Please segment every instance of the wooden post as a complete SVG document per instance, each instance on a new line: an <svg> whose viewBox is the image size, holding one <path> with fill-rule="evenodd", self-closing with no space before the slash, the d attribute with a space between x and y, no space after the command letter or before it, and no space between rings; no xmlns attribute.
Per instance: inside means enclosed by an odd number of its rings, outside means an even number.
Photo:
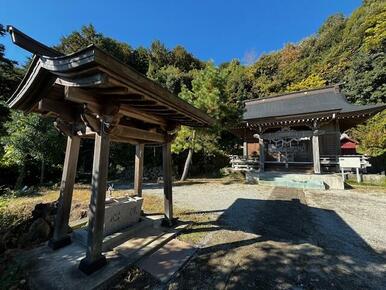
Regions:
<svg viewBox="0 0 386 290"><path fill-rule="evenodd" d="M88 233L86 257L81 260L79 267L84 273L89 274L97 270L106 264L106 259L102 254L102 247L104 226L105 204L108 169L109 149L109 135L102 129L100 133L95 133L95 142L93 166L92 179L92 190L88 213L89 220L88 225Z"/></svg>
<svg viewBox="0 0 386 290"><path fill-rule="evenodd" d="M243 155L244 159L248 159L248 144L247 142L243 142Z"/></svg>
<svg viewBox="0 0 386 290"><path fill-rule="evenodd" d="M362 181L362 174L360 173L360 169L358 168L356 168L356 173L357 183L361 183Z"/></svg>
<svg viewBox="0 0 386 290"><path fill-rule="evenodd" d="M312 145L313 155L314 173L316 174L320 174L321 172L320 160L319 141L319 136L315 134L315 135L312 136Z"/></svg>
<svg viewBox="0 0 386 290"><path fill-rule="evenodd" d="M53 236L48 245L54 250L62 247L67 245L71 243L71 239L68 233L69 226L68 225L69 219L75 179L79 152L80 142L80 136L67 136L67 144L64 163L61 183L60 190L60 195L59 200L58 211L55 218L55 226Z"/></svg>
<svg viewBox="0 0 386 290"><path fill-rule="evenodd" d="M265 168L264 169L265 159L265 155L264 140L261 138L259 138L259 164L260 172L264 172Z"/></svg>
<svg viewBox="0 0 386 290"><path fill-rule="evenodd" d="M143 172L144 149L144 144L137 144L136 147L135 164L134 183L134 193L141 198L142 194Z"/></svg>
<svg viewBox="0 0 386 290"><path fill-rule="evenodd" d="M167 225L171 226L173 222L173 214L172 191L172 174L171 151L171 142L168 142L163 144L163 171L164 193L164 224Z"/></svg>

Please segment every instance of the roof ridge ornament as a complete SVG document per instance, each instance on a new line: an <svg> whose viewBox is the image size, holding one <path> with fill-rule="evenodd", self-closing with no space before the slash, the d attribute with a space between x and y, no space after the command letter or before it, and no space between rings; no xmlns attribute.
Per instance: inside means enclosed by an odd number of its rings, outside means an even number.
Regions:
<svg viewBox="0 0 386 290"><path fill-rule="evenodd" d="M55 57L62 56L65 55L61 53L54 49L47 46L27 35L22 32L15 27L11 25L7 25L6 28L10 35L13 43L22 48L36 55L42 56Z"/></svg>

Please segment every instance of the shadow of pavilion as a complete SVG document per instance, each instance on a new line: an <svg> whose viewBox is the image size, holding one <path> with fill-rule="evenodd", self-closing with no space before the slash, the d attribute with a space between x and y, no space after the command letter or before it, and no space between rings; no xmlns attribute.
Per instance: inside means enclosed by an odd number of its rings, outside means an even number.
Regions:
<svg viewBox="0 0 386 290"><path fill-rule="evenodd" d="M170 285L172 289L364 289L386 289L386 253L375 252L335 211L306 206L304 192L298 190L275 188L268 200L238 199L215 221L212 227L192 229L196 231L210 231L212 236L207 246L203 247L189 264L181 272L179 276Z"/></svg>

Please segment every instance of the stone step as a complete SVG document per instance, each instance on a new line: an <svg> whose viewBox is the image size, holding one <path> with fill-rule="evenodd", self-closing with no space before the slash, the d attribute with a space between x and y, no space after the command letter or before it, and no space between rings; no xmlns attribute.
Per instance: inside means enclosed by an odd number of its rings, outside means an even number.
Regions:
<svg viewBox="0 0 386 290"><path fill-rule="evenodd" d="M307 189L311 189L323 190L327 189L323 181L317 180L307 180L303 181L297 180L293 180L282 178L276 178L272 180L267 180L261 179L259 180L259 184L274 186L292 188Z"/></svg>

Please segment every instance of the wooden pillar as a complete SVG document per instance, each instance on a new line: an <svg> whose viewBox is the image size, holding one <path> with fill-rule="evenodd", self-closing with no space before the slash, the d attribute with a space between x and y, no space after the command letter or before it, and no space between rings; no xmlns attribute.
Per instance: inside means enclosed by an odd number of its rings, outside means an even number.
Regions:
<svg viewBox="0 0 386 290"><path fill-rule="evenodd" d="M264 169L265 161L265 155L264 140L260 138L259 139L259 164L260 172L264 172L265 168Z"/></svg>
<svg viewBox="0 0 386 290"><path fill-rule="evenodd" d="M341 150L340 137L341 137L339 121L338 119L335 119L335 127L336 133L337 149L337 155L341 155Z"/></svg>
<svg viewBox="0 0 386 290"><path fill-rule="evenodd" d="M102 254L102 248L104 225L105 206L106 190L108 171L109 147L109 135L102 129L100 133L95 134L95 142L93 166L92 179L92 190L88 213L89 222L88 223L88 232L86 257L81 260L79 267L84 273L89 274L97 270L106 264L106 259Z"/></svg>
<svg viewBox="0 0 386 290"><path fill-rule="evenodd" d="M173 214L172 191L172 174L171 151L171 142L168 142L163 144L163 171L164 193L164 224L169 226L172 225L173 221Z"/></svg>
<svg viewBox="0 0 386 290"><path fill-rule="evenodd" d="M136 147L135 164L134 183L134 192L136 195L141 197L142 195L143 172L144 149L144 144L137 144Z"/></svg>
<svg viewBox="0 0 386 290"><path fill-rule="evenodd" d="M315 135L312 136L312 145L313 155L314 173L316 174L320 174L321 172L320 159L319 140L319 136L315 134Z"/></svg>
<svg viewBox="0 0 386 290"><path fill-rule="evenodd" d="M243 142L243 157L246 159L248 159L248 144L247 142Z"/></svg>
<svg viewBox="0 0 386 290"><path fill-rule="evenodd" d="M75 179L76 174L77 164L79 154L80 140L80 136L67 136L67 144L63 168L58 209L55 219L55 224L53 236L48 244L53 250L57 249L67 245L71 243L71 239L68 234L69 224L69 219Z"/></svg>

